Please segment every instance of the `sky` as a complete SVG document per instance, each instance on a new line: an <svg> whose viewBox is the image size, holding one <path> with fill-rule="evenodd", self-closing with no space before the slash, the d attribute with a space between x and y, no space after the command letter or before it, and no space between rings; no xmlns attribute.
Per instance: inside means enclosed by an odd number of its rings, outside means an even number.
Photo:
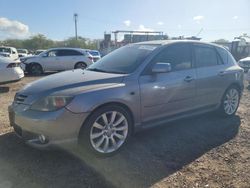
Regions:
<svg viewBox="0 0 250 188"><path fill-rule="evenodd" d="M78 33L80 36L92 39L102 39L105 32L109 33L116 30L133 30L162 31L171 37L180 36L198 36L202 38L206 41L210 41L223 38L232 41L234 37L246 33L250 36L250 0L154 0L93 0L89 1L83 0L44 0L40 1L36 0L0 0L0 40L8 38L27 38L38 33L43 34L54 40L63 40L74 35L74 25L73 14L78 12Z"/></svg>

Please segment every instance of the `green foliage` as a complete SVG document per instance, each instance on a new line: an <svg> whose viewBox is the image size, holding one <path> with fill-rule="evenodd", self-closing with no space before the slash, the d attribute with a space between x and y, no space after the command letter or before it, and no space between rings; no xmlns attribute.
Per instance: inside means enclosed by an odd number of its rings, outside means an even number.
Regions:
<svg viewBox="0 0 250 188"><path fill-rule="evenodd" d="M9 46L19 48L24 48L29 50L46 49L56 47L73 47L89 49L96 49L97 45L97 42L82 37L78 37L77 41L74 37L71 37L63 41L54 41L41 34L39 34L34 36L33 36L28 39L21 40L19 39L9 39L2 41L0 41L0 45Z"/></svg>

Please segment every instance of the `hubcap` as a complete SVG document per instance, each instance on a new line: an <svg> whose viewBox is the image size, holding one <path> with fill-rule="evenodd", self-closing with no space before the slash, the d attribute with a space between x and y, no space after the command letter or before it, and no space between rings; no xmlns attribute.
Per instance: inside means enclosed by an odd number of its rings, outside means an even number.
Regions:
<svg viewBox="0 0 250 188"><path fill-rule="evenodd" d="M126 117L122 114L116 111L111 111L109 112L103 113L103 114L99 116L93 124L90 133L90 140L93 147L96 151L103 153L109 153L113 152L122 146L126 139L128 134L128 123Z"/></svg>
<svg viewBox="0 0 250 188"><path fill-rule="evenodd" d="M224 101L224 109L226 113L226 114L231 115L236 111L238 106L239 100L239 92L235 89L233 88L229 90L226 94Z"/></svg>

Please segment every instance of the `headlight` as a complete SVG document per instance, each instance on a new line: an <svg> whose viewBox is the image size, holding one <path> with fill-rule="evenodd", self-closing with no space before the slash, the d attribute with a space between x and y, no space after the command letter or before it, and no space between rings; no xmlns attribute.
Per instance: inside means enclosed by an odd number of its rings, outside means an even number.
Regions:
<svg viewBox="0 0 250 188"><path fill-rule="evenodd" d="M70 103L72 101L73 97L69 96L49 96L44 98L43 98L39 100L32 104L31 108L30 108L31 110L42 111L55 111L60 109L64 107Z"/></svg>

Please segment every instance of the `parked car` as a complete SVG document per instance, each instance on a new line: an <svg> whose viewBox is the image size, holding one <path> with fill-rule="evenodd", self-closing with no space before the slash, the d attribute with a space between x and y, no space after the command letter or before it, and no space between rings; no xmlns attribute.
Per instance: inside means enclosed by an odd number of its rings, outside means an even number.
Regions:
<svg viewBox="0 0 250 188"><path fill-rule="evenodd" d="M26 49L17 49L18 54L19 58L28 56L29 54L28 50Z"/></svg>
<svg viewBox="0 0 250 188"><path fill-rule="evenodd" d="M1 46L0 49L0 56L6 57L10 59L15 61L16 60L20 57L18 57L18 53L16 49L17 48L9 47Z"/></svg>
<svg viewBox="0 0 250 188"><path fill-rule="evenodd" d="M239 66L243 68L245 72L249 72L248 71L250 68L250 57L246 57L246 58L239 60Z"/></svg>
<svg viewBox="0 0 250 188"><path fill-rule="evenodd" d="M94 62L99 61L97 60L101 59L101 56L99 51L95 50L89 50L89 53L92 55L93 59Z"/></svg>
<svg viewBox="0 0 250 188"><path fill-rule="evenodd" d="M22 69L20 67L20 62L17 62L12 60L8 58L2 57L0 57L0 84L4 84L2 83L17 81L24 77L24 73Z"/></svg>
<svg viewBox="0 0 250 188"><path fill-rule="evenodd" d="M17 93L13 103L9 108L10 122L18 136L34 147L41 148L62 145L69 142L78 143L86 150L102 156L108 156L120 150L135 131L158 125L181 118L187 117L211 111L217 111L226 117L234 115L237 110L243 88L243 69L239 67L229 51L219 46L212 44L194 41L186 41L154 41L127 45L112 52L84 70L79 69L51 75L29 84Z"/></svg>
<svg viewBox="0 0 250 188"><path fill-rule="evenodd" d="M87 67L91 64L93 63L92 56L80 49L74 48L53 48L41 53L37 56L32 56L20 59L25 66L25 70L29 73L34 75L38 75L44 73L42 72L51 71L58 71L74 69L80 68L83 69Z"/></svg>

